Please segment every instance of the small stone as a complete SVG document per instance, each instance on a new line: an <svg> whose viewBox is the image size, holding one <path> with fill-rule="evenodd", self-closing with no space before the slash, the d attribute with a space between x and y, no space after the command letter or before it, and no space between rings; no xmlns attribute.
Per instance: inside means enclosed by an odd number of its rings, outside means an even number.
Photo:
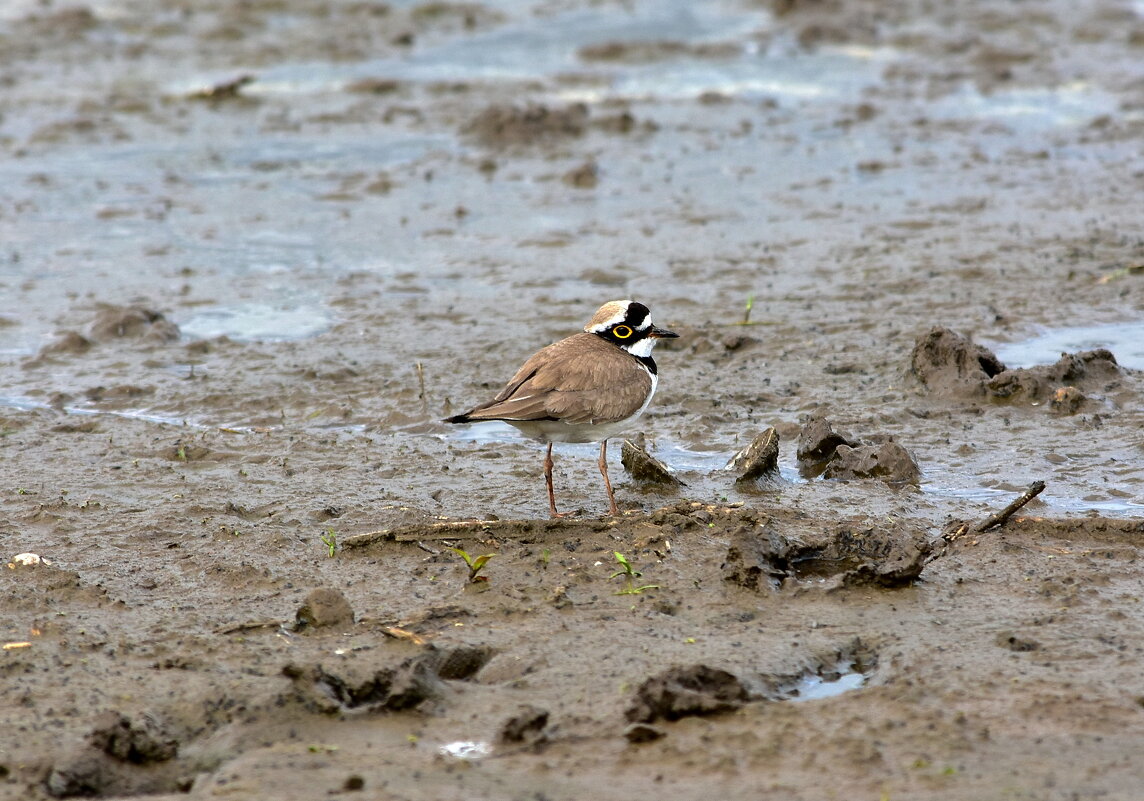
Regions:
<svg viewBox="0 0 1144 801"><path fill-rule="evenodd" d="M310 592L296 614L295 630L300 631L309 628L348 627L354 624L354 612L348 601L340 591L332 588L319 588Z"/></svg>
<svg viewBox="0 0 1144 801"><path fill-rule="evenodd" d="M343 784L343 790L348 791L359 791L364 789L365 781L363 777L355 774L348 777Z"/></svg>
<svg viewBox="0 0 1144 801"><path fill-rule="evenodd" d="M1084 393L1072 386L1057 388L1050 401L1050 409L1055 413L1065 415L1076 414L1087 399Z"/></svg>

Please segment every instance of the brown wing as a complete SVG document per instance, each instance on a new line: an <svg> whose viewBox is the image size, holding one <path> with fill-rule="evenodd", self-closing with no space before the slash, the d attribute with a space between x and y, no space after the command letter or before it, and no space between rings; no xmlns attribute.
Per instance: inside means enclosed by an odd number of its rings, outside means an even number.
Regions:
<svg viewBox="0 0 1144 801"><path fill-rule="evenodd" d="M496 398L459 417L469 420L494 420L525 421L558 419L572 424L610 422L628 418L641 407L651 388L650 376L636 358L594 334L580 333L542 349L527 360Z"/></svg>

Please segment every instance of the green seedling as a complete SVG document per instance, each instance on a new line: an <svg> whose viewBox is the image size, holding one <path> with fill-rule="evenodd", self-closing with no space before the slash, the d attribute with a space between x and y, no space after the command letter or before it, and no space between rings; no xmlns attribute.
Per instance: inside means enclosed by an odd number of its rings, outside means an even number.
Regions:
<svg viewBox="0 0 1144 801"><path fill-rule="evenodd" d="M620 576L625 577L626 587L614 594L621 595L637 595L648 589L657 589L659 585L650 584L637 586L636 580L642 576L642 572L635 570L628 558L620 552L614 551L614 557L621 567L608 578L613 579Z"/></svg>
<svg viewBox="0 0 1144 801"><path fill-rule="evenodd" d="M477 575L496 554L486 554L473 557L463 549L456 547L452 547L449 549L459 554L468 567L469 571L468 582L475 583L488 580L487 577Z"/></svg>
<svg viewBox="0 0 1144 801"><path fill-rule="evenodd" d="M335 557L337 545L337 535L333 528L328 528L324 534L322 534L320 538L322 543L326 545L328 549L328 556L331 558Z"/></svg>

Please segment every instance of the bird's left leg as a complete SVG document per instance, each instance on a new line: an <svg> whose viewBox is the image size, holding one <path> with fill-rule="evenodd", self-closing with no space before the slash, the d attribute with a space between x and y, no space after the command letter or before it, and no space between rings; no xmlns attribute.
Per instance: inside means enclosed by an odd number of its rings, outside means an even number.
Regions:
<svg viewBox="0 0 1144 801"><path fill-rule="evenodd" d="M606 459L606 453L607 439L604 439L601 443L598 466L604 481L607 492L610 505L610 514L618 517L620 513L616 502L613 489L608 475Z"/></svg>

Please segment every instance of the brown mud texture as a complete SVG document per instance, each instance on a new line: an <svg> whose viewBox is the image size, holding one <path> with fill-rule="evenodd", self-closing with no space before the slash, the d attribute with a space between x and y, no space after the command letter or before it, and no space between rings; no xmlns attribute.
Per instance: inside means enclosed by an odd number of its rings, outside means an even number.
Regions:
<svg viewBox="0 0 1144 801"><path fill-rule="evenodd" d="M0 798L319 799L701 799L1138 799L1144 796L1144 377L1116 348L1079 347L1031 366L1005 365L1004 347L1049 328L1138 322L1144 314L1142 6L1127 1L614 3L144 2L13 3L0 11L0 642ZM659 393L610 468L623 514L608 518L593 446L556 449L557 501L576 517L548 520L540 447L495 424L462 429L439 420L492 394L533 350L576 331L603 301L636 296L681 337L658 347ZM977 530L1036 480L1047 488L999 525Z"/></svg>

